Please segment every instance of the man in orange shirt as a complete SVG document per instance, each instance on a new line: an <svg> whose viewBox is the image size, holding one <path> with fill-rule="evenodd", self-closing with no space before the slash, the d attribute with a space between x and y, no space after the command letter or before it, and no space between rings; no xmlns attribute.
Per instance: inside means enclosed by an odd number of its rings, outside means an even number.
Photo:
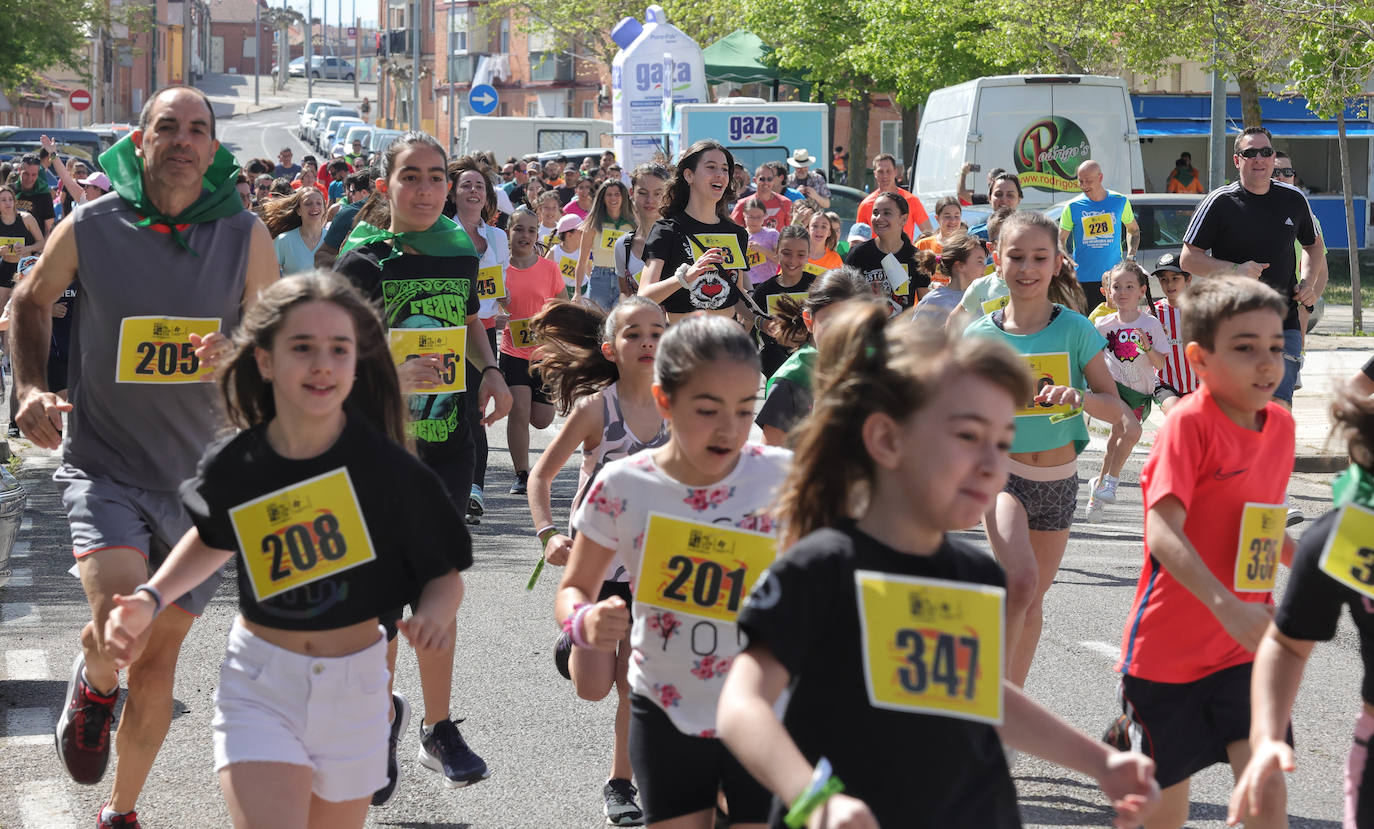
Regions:
<svg viewBox="0 0 1374 829"><path fill-rule="evenodd" d="M873 205L879 195L885 192L894 192L899 194L907 201L909 208L906 221L905 230L908 237L913 240L919 237L915 230L919 227L922 233L932 233L933 226L922 204L916 195L897 186L896 179L896 164L894 156L888 153L881 153L874 159L875 189L860 204L857 215L857 223L870 224L871 220Z"/></svg>

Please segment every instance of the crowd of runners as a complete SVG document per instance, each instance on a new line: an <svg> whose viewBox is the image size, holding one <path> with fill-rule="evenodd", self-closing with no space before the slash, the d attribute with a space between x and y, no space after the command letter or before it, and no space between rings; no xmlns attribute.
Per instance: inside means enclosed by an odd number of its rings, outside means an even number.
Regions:
<svg viewBox="0 0 1374 829"><path fill-rule="evenodd" d="M100 156L101 175L72 180L69 206L48 232L0 186L0 219L19 239L4 255L13 289L6 316L20 431L36 445L64 453L56 474L92 619L81 632L55 740L61 764L78 783L101 783L114 750L113 784L96 826L138 827L137 800L172 720L172 684L181 643L235 556L239 614L228 633L212 720L215 767L235 827L358 827L399 785L396 753L417 704L420 763L456 789L490 774L452 717L455 637L467 570L495 538L469 534L486 510L487 429L504 419L517 493L528 498L531 531L560 580L550 626L556 669L586 701L617 695L602 798L610 825L783 827L1020 826L1012 769L1024 751L1094 778L1122 826L1182 827L1191 776L1228 762L1238 778L1229 817L1255 828L1287 825L1283 774L1300 761L1288 720L1306 658L1348 606L1360 633L1367 674L1345 782L1347 827L1374 827L1367 748L1374 726L1374 359L1336 395L1331 409L1352 461L1336 483L1333 507L1294 544L1285 496L1295 451L1290 404L1302 353L1298 316L1325 280L1320 236L1301 190L1276 180L1269 133L1249 127L1235 141L1236 183L1207 195L1189 227L1182 255L1141 267L1129 201L1105 189L1095 162L1078 168L1084 192L1056 222L1018 207L1022 185L1011 172L988 175L989 221L966 228L959 197L926 208L895 184L893 158L878 157L878 185L846 240L806 154L742 177L722 144L701 140L676 157L622 171L611 153L571 170L485 156L451 159L430 135L407 132L377 157L329 164L336 189L283 158L262 192L217 140L214 111L200 91L178 85L151 96L133 133ZM1044 626L1042 608L1075 522L1087 414L1112 429L1104 466L1089 484L1088 519L1107 501L1154 402L1167 413L1140 477L1145 511L1140 579L1122 637L1120 711L1102 711L1106 734L1081 734L1023 692ZM391 689L401 637L417 654L422 700ZM553 514L555 476L579 449L582 463L570 517ZM562 425L531 468L529 436L558 417ZM1292 569L1280 606L1273 599L1279 562ZM982 524L988 549L951 536Z"/></svg>

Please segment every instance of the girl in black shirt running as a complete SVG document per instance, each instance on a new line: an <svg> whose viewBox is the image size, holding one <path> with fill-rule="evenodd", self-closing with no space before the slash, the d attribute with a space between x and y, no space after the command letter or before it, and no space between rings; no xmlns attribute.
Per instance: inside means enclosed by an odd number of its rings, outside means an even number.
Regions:
<svg viewBox="0 0 1374 829"><path fill-rule="evenodd" d="M851 249L844 263L858 270L869 280L875 293L887 299L894 315L912 306L926 295L930 284L929 276L917 265L917 249L905 232L904 228L909 208L907 201L898 193L883 193L874 201L871 220L874 237ZM884 262L890 254L894 259L886 269ZM905 282L900 281L899 276L906 276Z"/></svg>
<svg viewBox="0 0 1374 829"><path fill-rule="evenodd" d="M953 343L906 325L891 326L877 304L855 303L841 309L821 340L816 409L795 438L796 456L778 501L785 553L755 585L738 619L750 646L736 658L726 679L717 714L718 734L743 765L775 794L771 826L792 826L1018 827L1021 820L1001 741L1096 777L1120 814L1118 826L1142 819L1159 796L1150 759L1120 752L1082 735L1004 681L1003 573L991 557L947 534L976 524L1007 478L1015 409L1031 392L1031 375L1004 345L967 338ZM773 709L784 688L792 691L781 723Z"/></svg>
<svg viewBox="0 0 1374 829"><path fill-rule="evenodd" d="M653 225L645 246L643 273L638 293L663 305L671 324L697 309L716 315L730 316L749 290L745 252L749 243L746 230L730 221L725 207L735 200L731 175L733 155L717 141L703 140L692 144L679 162L670 183L662 218Z"/></svg>
<svg viewBox="0 0 1374 829"><path fill-rule="evenodd" d="M404 419L398 382L380 319L354 290L338 277L312 275L281 280L264 291L236 334L236 352L220 375L226 410L241 432L209 447L197 476L182 486L182 497L195 523L150 581L127 596L115 596L106 639L120 668L128 664L158 610L219 569L237 552L240 614L232 630L216 696L215 737L216 766L235 826L294 825L362 826L371 796L387 779L389 710L387 643L379 618L404 603L414 603L415 613L397 626L417 650L452 648L450 625L464 592L460 571L471 565L471 546L462 520L436 475L401 447ZM325 730L309 724L329 719Z"/></svg>

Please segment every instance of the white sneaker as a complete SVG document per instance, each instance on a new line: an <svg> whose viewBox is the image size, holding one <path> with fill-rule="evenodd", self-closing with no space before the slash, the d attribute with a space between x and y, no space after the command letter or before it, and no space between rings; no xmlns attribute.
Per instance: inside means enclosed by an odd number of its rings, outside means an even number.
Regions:
<svg viewBox="0 0 1374 829"><path fill-rule="evenodd" d="M1107 477L1099 476L1098 478L1094 478L1091 483L1092 489L1092 496L1102 503L1115 504L1117 499L1116 490L1118 480Z"/></svg>
<svg viewBox="0 0 1374 829"><path fill-rule="evenodd" d="M1094 494L1090 494L1086 509L1085 520L1090 521L1095 521L1101 518L1104 512L1104 503Z"/></svg>
<svg viewBox="0 0 1374 829"><path fill-rule="evenodd" d="M1291 527L1301 523L1306 519L1301 510L1291 505L1291 502L1288 506L1286 517L1286 526Z"/></svg>

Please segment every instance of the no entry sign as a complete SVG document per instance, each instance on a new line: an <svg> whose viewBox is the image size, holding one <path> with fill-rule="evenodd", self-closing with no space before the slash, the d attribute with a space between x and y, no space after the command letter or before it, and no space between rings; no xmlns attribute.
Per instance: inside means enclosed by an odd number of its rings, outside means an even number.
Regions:
<svg viewBox="0 0 1374 829"><path fill-rule="evenodd" d="M75 90L69 94L69 102L72 108L77 111L86 111L91 105L92 100L89 92L85 90Z"/></svg>

